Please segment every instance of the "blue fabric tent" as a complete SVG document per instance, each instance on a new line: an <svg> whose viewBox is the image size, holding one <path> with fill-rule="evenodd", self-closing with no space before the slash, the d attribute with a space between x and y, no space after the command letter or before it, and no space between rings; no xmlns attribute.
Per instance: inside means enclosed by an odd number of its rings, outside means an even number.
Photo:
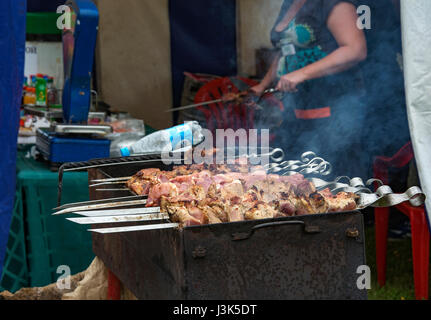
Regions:
<svg viewBox="0 0 431 320"><path fill-rule="evenodd" d="M174 105L180 105L182 92L184 81L183 71L213 74L221 76L229 76L236 75L237 71L236 34L236 6L235 1L227 0L214 0L210 1L192 0L183 1L171 0L169 3L169 14L171 30L171 46L173 91Z"/></svg>
<svg viewBox="0 0 431 320"><path fill-rule="evenodd" d="M21 102L24 67L26 24L26 0L1 0L0 3L0 148L2 153L0 163L0 275L2 272L13 207L15 192L15 170L20 107Z"/></svg>

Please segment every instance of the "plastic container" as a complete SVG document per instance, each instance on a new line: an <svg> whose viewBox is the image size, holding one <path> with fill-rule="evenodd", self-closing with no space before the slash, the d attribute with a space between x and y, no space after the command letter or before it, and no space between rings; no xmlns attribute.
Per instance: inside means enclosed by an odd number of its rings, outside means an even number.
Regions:
<svg viewBox="0 0 431 320"><path fill-rule="evenodd" d="M57 90L54 85L54 79L51 77L49 77L47 83L47 105L50 106L58 104L58 95Z"/></svg>
<svg viewBox="0 0 431 320"><path fill-rule="evenodd" d="M200 143L203 139L202 127L196 121L192 121L175 127L155 132L143 138L129 147L122 148L120 151L122 156L138 155L148 153L158 153L174 151Z"/></svg>
<svg viewBox="0 0 431 320"><path fill-rule="evenodd" d="M36 105L45 107L47 104L47 89L46 80L42 77L38 77L36 81Z"/></svg>
<svg viewBox="0 0 431 320"><path fill-rule="evenodd" d="M145 137L145 132L126 132L122 133L114 133L106 136L111 142L110 153L110 157L121 157L121 150L124 148L128 148L140 140L144 137Z"/></svg>
<svg viewBox="0 0 431 320"><path fill-rule="evenodd" d="M27 86L30 87L35 87L36 80L36 76L34 75L30 75L28 79Z"/></svg>
<svg viewBox="0 0 431 320"><path fill-rule="evenodd" d="M26 105L35 105L36 103L36 89L32 87L26 87L24 93L23 104Z"/></svg>

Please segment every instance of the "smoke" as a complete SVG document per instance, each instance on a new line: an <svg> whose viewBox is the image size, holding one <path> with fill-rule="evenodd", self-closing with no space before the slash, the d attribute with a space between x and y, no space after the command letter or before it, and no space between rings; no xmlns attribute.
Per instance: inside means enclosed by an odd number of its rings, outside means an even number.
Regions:
<svg viewBox="0 0 431 320"><path fill-rule="evenodd" d="M372 156L381 155L391 157L405 144L409 141L410 137L407 115L403 72L398 60L402 53L401 26L397 9L390 0L373 2L369 0L373 19L372 29L366 32L368 47L368 58L362 66L367 94L367 101L368 105L367 112L366 142L369 152Z"/></svg>
<svg viewBox="0 0 431 320"><path fill-rule="evenodd" d="M409 140L409 133L405 103L403 75L397 60L397 53L401 53L401 39L400 22L391 0L364 0L360 3L371 7L372 22L370 30L365 30L368 44L368 59L345 73L310 81L301 88L299 95L287 94L283 99L285 110L282 114L276 107L265 106L265 112L256 112L255 129L271 129L271 148L283 148L289 161L299 159L302 153L311 151L324 158L333 165L335 175L359 176L366 179L372 176L372 158L378 155L391 156ZM255 50L263 45L270 46L270 30L280 11L282 0L261 1L239 0L237 9L238 57L239 73L251 74L255 64ZM215 61L219 67L221 60L211 58L215 54L206 43L195 43L198 37L186 37L189 52L195 52L204 59L207 66ZM304 110L330 107L332 116L298 121L294 109ZM187 60L199 72L213 72L212 68L200 66L191 54ZM230 65L236 56L226 54L223 61ZM179 42L184 46L184 37L177 37ZM181 30L181 36L191 30ZM229 29L227 25L221 25L223 30ZM186 68L181 65L181 75ZM222 45L217 51L224 50ZM215 14L214 8L208 8ZM174 27L182 27L178 23Z"/></svg>
<svg viewBox="0 0 431 320"><path fill-rule="evenodd" d="M332 164L335 176L343 175L356 176L366 179L372 176L372 161L375 156L393 156L409 139L409 132L405 102L403 74L397 59L397 54L401 53L401 39L400 22L390 0L369 3L372 15L372 29L366 31L368 50L367 60L345 73L310 81L302 87L298 97L293 94L287 94L283 101L286 109L282 126L273 130L277 138L270 146L284 148L288 158L297 159L303 152L312 151ZM318 119L297 120L294 110L320 108L331 107L331 117Z"/></svg>

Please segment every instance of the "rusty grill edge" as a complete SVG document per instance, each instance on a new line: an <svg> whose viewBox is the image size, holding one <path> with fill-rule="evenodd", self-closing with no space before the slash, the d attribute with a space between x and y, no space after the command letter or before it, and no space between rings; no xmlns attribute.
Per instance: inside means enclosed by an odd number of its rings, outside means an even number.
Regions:
<svg viewBox="0 0 431 320"><path fill-rule="evenodd" d="M359 266L366 264L365 257L363 217L359 211L305 216L189 227L179 230L158 230L105 235L101 234L93 234L93 251L138 299L171 300L273 300L296 299L367 299L367 290L359 290L356 283L359 276L356 271ZM107 168L100 169L89 169L89 180L120 176L117 168ZM109 191L101 193L90 189L91 200L128 195L123 191ZM143 168L130 165L125 171L122 167L121 175L134 173ZM171 169L160 162L155 161L144 166Z"/></svg>

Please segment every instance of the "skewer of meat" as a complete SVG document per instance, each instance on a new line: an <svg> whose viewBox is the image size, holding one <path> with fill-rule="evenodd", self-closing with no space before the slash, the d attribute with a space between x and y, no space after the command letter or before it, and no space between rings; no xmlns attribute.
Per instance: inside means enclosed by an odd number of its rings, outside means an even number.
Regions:
<svg viewBox="0 0 431 320"><path fill-rule="evenodd" d="M233 197L229 199L222 199L199 201L178 201L172 202L167 196L162 196L161 203L161 211L169 214L171 221L180 223L183 226L202 225L209 224L250 220L267 219L299 215L314 214L352 210L356 205L353 197L349 195L349 201L345 203L346 198L341 197L343 201L340 202L336 201L341 195L331 196L332 202L327 202L326 198L319 193L315 193L309 198L293 196L285 200L279 201L273 201L269 203L260 201L249 193L242 197Z"/></svg>
<svg viewBox="0 0 431 320"><path fill-rule="evenodd" d="M272 218L278 217L351 210L356 208L355 196L353 194L341 193L335 196L328 190L321 192L316 192L314 186L300 175L289 177L269 176L261 175L248 175L248 180L233 180L232 176L228 179L228 175L219 175L214 177L221 179L218 183L213 181L208 187L209 181L200 184L194 184L196 176L191 175L178 177L168 182L159 184L151 188L147 206L160 205L161 211L169 214L173 222L178 222L184 226ZM210 175L204 172L198 179L205 175L209 179ZM237 174L237 178L246 177ZM296 186L291 182L296 182Z"/></svg>

